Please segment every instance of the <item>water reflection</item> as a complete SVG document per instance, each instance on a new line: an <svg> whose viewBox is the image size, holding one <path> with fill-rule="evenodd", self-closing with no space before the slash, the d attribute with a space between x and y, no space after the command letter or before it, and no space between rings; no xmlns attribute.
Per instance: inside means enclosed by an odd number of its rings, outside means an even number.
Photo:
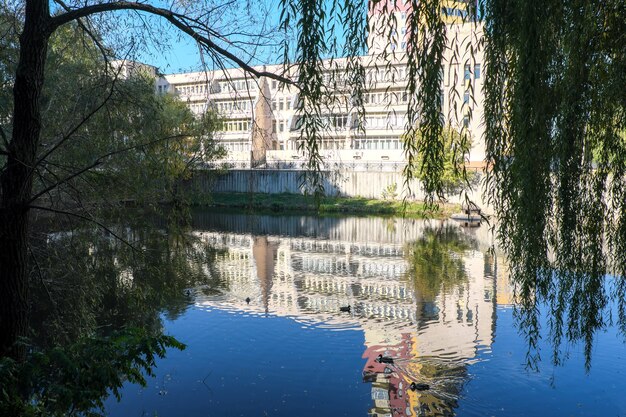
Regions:
<svg viewBox="0 0 626 417"><path fill-rule="evenodd" d="M211 270L212 263L207 260L214 258L213 248L199 244L189 230L175 223L162 223L156 228L152 222L131 223L130 218L127 224L111 228L117 237L99 228L73 228L68 231L40 232L33 236L31 250L36 267L32 275L32 300L31 313L34 339L40 347L66 344L90 334L105 335L126 327L140 327L155 335L163 331L162 314L172 320L183 314L192 302L192 296L184 290L201 284L209 294L211 288L219 286L221 291L227 287L216 279Z"/></svg>
<svg viewBox="0 0 626 417"><path fill-rule="evenodd" d="M363 381L371 384L370 416L453 416L460 393L467 378L467 366L475 361L479 353L489 352L493 340L496 302L509 300L508 296L495 297L498 284L496 260L484 250L489 243L487 237L462 229L453 223L434 221L362 219L325 219L303 218L281 219L279 233L269 233L265 220L257 223L238 222L235 216L229 218L217 216L208 225L205 218L199 221L207 231L197 224L195 235L202 244L217 249L213 262L215 271L227 288L217 295L200 295L195 302L200 308L244 311L249 314L285 316L309 326L321 326L339 330L356 330L364 333L365 341L362 357L365 361L362 372ZM378 363L378 355L393 357L394 364ZM427 384L429 389L421 391L410 389L411 383ZM340 311L342 306L351 306L349 313ZM509 286L500 282L500 290L505 292Z"/></svg>

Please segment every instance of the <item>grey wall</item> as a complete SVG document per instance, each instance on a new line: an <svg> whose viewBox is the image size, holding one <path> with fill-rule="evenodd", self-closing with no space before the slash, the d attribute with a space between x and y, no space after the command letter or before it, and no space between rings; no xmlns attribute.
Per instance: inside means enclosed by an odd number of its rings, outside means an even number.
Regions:
<svg viewBox="0 0 626 417"><path fill-rule="evenodd" d="M299 170L277 170L267 169L257 170L235 169L216 176L214 172L206 172L200 171L195 174L193 181L195 189L201 192L241 192L274 194L283 193L303 193L302 180L305 171ZM396 184L397 199L403 198L404 178L401 172L377 171L362 172L346 171L337 172L325 172L324 188L327 195L352 197L381 198L383 191L391 185ZM421 200L424 196L418 181L410 181L412 197ZM480 191L475 191L469 196L482 207L487 210L486 203L482 202ZM447 196L449 201L460 204L461 200L458 195Z"/></svg>

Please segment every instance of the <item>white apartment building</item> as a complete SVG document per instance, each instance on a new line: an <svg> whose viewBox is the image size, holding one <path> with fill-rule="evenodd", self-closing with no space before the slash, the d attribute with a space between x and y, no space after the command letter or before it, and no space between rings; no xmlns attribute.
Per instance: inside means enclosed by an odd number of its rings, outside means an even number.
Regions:
<svg viewBox="0 0 626 417"><path fill-rule="evenodd" d="M268 164L283 161L303 161L303 155L298 150L300 135L296 110L299 98L297 89L268 78L257 79L239 69L222 70L164 75L157 79L156 92L175 94L197 115L210 109L217 111L223 121L223 129L217 136L220 143L228 152L227 160L243 167L249 161L253 150L262 151ZM407 70L405 44L400 44L392 51L380 49L381 40L373 37L369 39L370 54L359 58L366 69L363 129L359 129L359 116L352 99L351 89L346 83L346 58L325 61L324 84L330 91L330 101L324 108L325 128L320 146L323 156L330 162L369 161L402 163L404 159L402 140L407 124ZM485 156L482 125L483 101L483 57L478 44L482 37L482 27L474 23L448 25L448 47L445 54L441 88L443 94L442 115L446 124L457 130L466 128L472 138L472 147L469 157L469 166L480 167ZM398 12L397 33L406 33L404 12ZM283 66L262 66L257 69L283 75ZM288 78L295 79L295 74L286 74Z"/></svg>

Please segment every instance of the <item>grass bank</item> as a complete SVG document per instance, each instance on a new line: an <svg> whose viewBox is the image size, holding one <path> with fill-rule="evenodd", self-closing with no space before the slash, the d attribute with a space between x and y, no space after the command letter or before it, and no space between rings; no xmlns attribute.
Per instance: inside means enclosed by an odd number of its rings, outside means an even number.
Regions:
<svg viewBox="0 0 626 417"><path fill-rule="evenodd" d="M393 201L363 198L329 197L322 197L318 208L313 198L297 194L259 194L237 193L214 193L211 197L210 206L216 208L225 208L260 213L299 212L317 214L347 214L366 215L405 216L415 218L446 218L452 213L459 210L458 205L443 204L435 211L426 211L423 202L410 202L405 207L401 201Z"/></svg>

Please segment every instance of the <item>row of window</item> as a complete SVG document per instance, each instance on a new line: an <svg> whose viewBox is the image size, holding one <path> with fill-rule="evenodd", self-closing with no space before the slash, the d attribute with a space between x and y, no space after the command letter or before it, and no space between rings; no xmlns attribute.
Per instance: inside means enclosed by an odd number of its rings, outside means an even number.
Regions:
<svg viewBox="0 0 626 417"><path fill-rule="evenodd" d="M371 116L366 116L364 122L364 127L378 129L382 129L398 127L404 127L406 123L406 117L390 114L391 115Z"/></svg>
<svg viewBox="0 0 626 417"><path fill-rule="evenodd" d="M348 119L348 115L332 115L324 118L325 125L331 128L343 130L349 127Z"/></svg>
<svg viewBox="0 0 626 417"><path fill-rule="evenodd" d="M220 143L226 150L234 152L239 152L250 151L251 149L251 144L248 142L222 142Z"/></svg>
<svg viewBox="0 0 626 417"><path fill-rule="evenodd" d="M371 150L395 150L402 149L402 145L399 138L384 138L369 137L365 138L354 139L354 149Z"/></svg>
<svg viewBox="0 0 626 417"><path fill-rule="evenodd" d="M205 84L199 84L197 85L179 86L175 87L175 92L178 94L188 95L199 94L205 94L209 92L209 87Z"/></svg>
<svg viewBox="0 0 626 417"><path fill-rule="evenodd" d="M250 80L235 80L233 81L223 81L219 83L220 89L221 92L242 91L248 91L253 89L256 85L254 81ZM186 85L174 87L174 91L179 94L185 95L206 94L210 92L210 88L208 84L202 83L203 84ZM158 86L157 91L161 93L169 91L168 85L163 86Z"/></svg>
<svg viewBox="0 0 626 417"><path fill-rule="evenodd" d="M389 70L383 67L376 69L370 69L365 76L368 83L385 82L393 82L405 80L407 75L406 67L402 66L403 67L394 67L393 69ZM346 83L347 73L343 70L337 70L335 71L328 71L323 74L323 83L327 86L331 86L335 84L342 85ZM281 85L275 80L271 80L271 89L276 89Z"/></svg>
<svg viewBox="0 0 626 417"><path fill-rule="evenodd" d="M232 80L230 81L222 81L219 83L220 87L220 92L244 91L248 91L253 90L256 86L255 81L251 80Z"/></svg>
<svg viewBox="0 0 626 417"><path fill-rule="evenodd" d="M374 84L378 82L395 82L405 80L408 74L406 67L395 67L394 69L380 68L369 71L366 78L368 84ZM250 90L255 87L255 82L251 80L237 80L233 81L224 81L220 82L221 92L234 91ZM210 93L208 84L197 84L195 85L177 86L173 88L176 93L185 95L204 94ZM468 80L481 78L481 64L475 64L472 71L471 64L465 64L464 71L463 83ZM289 97L273 99L271 107L275 110L292 109L293 105ZM339 72L337 73L324 73L324 81L326 85L330 86L338 75L340 82L344 82L345 72ZM448 87L454 74L452 67L448 67L448 76L445 80L445 85ZM165 85L159 85L156 90L160 93L164 93L169 91L169 86ZM272 81L273 88L275 88L276 80Z"/></svg>
<svg viewBox="0 0 626 417"><path fill-rule="evenodd" d="M222 122L222 130L229 132L245 132L249 131L250 127L250 120L230 120Z"/></svg>
<svg viewBox="0 0 626 417"><path fill-rule="evenodd" d="M385 105L404 104L408 102L408 92L379 92L377 93L367 93L363 95L363 99L365 104L380 104Z"/></svg>
<svg viewBox="0 0 626 417"><path fill-rule="evenodd" d="M252 109L252 102L248 100L237 100L233 101L228 101L218 102L215 104L217 109L220 113L228 113L234 111L247 111Z"/></svg>
<svg viewBox="0 0 626 417"><path fill-rule="evenodd" d="M373 84L379 82L397 82L405 80L408 74L406 67L402 66L403 67L398 67L390 68L382 67L377 69L373 69L367 72L366 79L368 84Z"/></svg>
<svg viewBox="0 0 626 417"><path fill-rule="evenodd" d="M442 14L447 17L459 17L464 18L468 15L468 11L466 10L460 9L453 7L443 7L442 10Z"/></svg>

